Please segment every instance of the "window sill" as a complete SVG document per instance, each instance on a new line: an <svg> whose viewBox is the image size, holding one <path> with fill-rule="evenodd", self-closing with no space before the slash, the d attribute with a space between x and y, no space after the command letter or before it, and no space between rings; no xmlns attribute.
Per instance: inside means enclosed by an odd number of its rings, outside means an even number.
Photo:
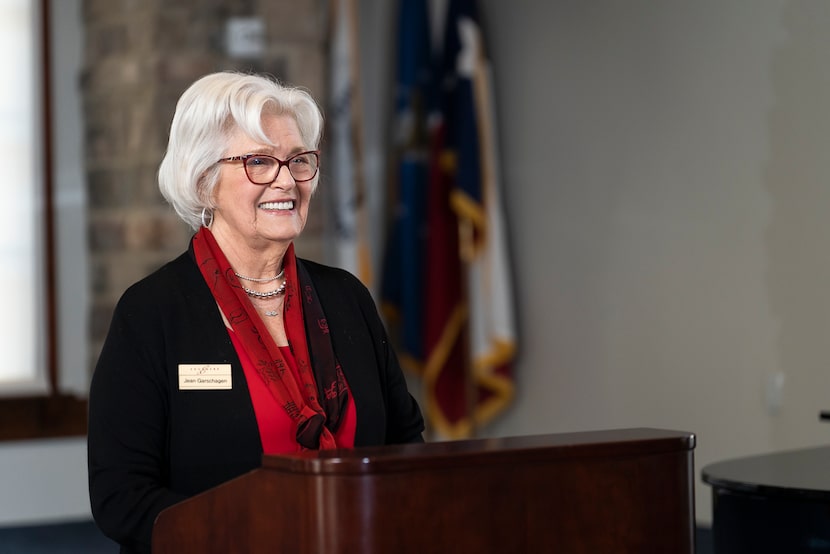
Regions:
<svg viewBox="0 0 830 554"><path fill-rule="evenodd" d="M6 441L65 437L87 435L87 399L64 395L51 395L10 398L0 398L0 441Z"/></svg>

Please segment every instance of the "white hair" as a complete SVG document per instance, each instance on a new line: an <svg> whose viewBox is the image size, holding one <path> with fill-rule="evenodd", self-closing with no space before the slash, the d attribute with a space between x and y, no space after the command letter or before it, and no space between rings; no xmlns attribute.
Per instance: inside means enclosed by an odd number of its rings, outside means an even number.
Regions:
<svg viewBox="0 0 830 554"><path fill-rule="evenodd" d="M201 215L204 209L213 209L212 196L219 177L219 168L216 162L224 155L228 140L236 130L240 130L255 141L274 146L261 127L263 115L270 112L295 118L305 149L317 150L321 138L323 119L320 109L310 94L303 89L285 86L268 77L234 72L221 72L204 76L192 84L179 99L171 126L167 150L159 168L158 177L160 191L182 219L195 230L201 226ZM319 173L311 184L314 191L319 177Z"/></svg>

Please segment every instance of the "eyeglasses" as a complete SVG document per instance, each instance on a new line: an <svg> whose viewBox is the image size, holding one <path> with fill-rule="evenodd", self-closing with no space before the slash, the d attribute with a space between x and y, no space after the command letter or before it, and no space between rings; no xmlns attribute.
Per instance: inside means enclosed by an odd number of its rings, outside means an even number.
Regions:
<svg viewBox="0 0 830 554"><path fill-rule="evenodd" d="M307 151L296 154L284 161L270 155L258 154L249 154L224 158L215 163L242 161L247 177L251 183L259 185L270 185L276 180L282 167L286 166L295 182L304 182L313 179L317 173L319 166L319 151Z"/></svg>

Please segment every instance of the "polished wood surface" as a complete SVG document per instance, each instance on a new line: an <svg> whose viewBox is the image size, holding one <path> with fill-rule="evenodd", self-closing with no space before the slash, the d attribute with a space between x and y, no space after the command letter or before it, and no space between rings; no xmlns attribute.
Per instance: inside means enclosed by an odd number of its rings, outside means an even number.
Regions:
<svg viewBox="0 0 830 554"><path fill-rule="evenodd" d="M649 429L623 430L460 441L306 453L290 456L265 456L263 467L164 511L157 520L154 535L154 553L202 552L206 553L311 552L326 554L354 553L491 552L643 553L650 552L694 553L693 434Z"/></svg>
<svg viewBox="0 0 830 554"><path fill-rule="evenodd" d="M50 395L0 398L0 441L10 441L30 439L38 439L71 436L85 436L87 429L87 399L55 393Z"/></svg>

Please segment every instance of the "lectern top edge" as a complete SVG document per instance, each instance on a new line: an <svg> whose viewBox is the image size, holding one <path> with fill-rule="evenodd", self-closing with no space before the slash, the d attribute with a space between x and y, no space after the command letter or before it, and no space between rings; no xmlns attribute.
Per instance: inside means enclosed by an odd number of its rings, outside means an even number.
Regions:
<svg viewBox="0 0 830 554"><path fill-rule="evenodd" d="M263 457L263 468L286 472L325 475L372 474L403 471L439 469L467 457L476 465L508 464L519 455L526 460L537 458L548 461L555 458L566 459L601 456L610 457L629 455L634 452L675 452L679 450L692 450L695 446L695 435L687 432L645 428L625 429L466 440L320 451L310 451L289 455L267 455Z"/></svg>

